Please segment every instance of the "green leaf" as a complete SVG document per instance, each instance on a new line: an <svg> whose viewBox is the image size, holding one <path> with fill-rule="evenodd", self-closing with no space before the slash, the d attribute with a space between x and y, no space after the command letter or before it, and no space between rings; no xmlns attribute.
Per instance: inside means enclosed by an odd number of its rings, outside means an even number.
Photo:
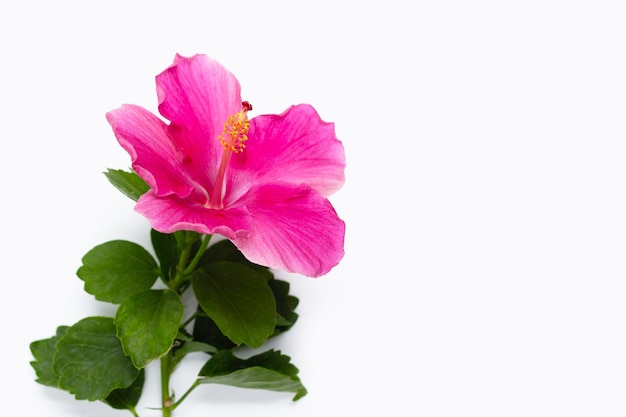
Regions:
<svg viewBox="0 0 626 417"><path fill-rule="evenodd" d="M76 399L86 399L92 401L106 399L113 390L128 387L136 381L139 372L133 365L130 359L124 353L119 340L116 336L116 329L112 319L105 317L88 317L71 326L59 340L57 344L57 351L54 357L54 371L59 377L59 387L66 390L75 395Z"/></svg>
<svg viewBox="0 0 626 417"><path fill-rule="evenodd" d="M174 234L169 234L161 233L151 228L151 242L160 265L161 271L165 281L169 281L174 275L176 271L176 268L179 257L179 250L176 237Z"/></svg>
<svg viewBox="0 0 626 417"><path fill-rule="evenodd" d="M246 388L250 388L286 392L295 392L294 402L308 393L297 375L299 371L290 361L290 357L282 354L278 351L270 350L245 360L235 357L230 350L218 352L207 361L199 373L198 383L214 383Z"/></svg>
<svg viewBox="0 0 626 417"><path fill-rule="evenodd" d="M169 351L178 332L184 312L184 308L181 298L175 292L168 290L148 290L129 297L120 305L116 313L115 322L117 329L117 335L121 341L125 353L131 358L134 365L138 368L143 368L151 361L160 357Z"/></svg>
<svg viewBox="0 0 626 417"><path fill-rule="evenodd" d="M115 409L127 409L133 411L138 403L142 393L145 379L145 371L142 369L134 383L130 386L126 388L113 390L104 401L106 403Z"/></svg>
<svg viewBox="0 0 626 417"><path fill-rule="evenodd" d="M56 335L51 338L42 340L35 341L30 344L30 349L35 359L36 360L30 362L36 373L37 377L36 382L48 386L59 388L59 380L58 376L53 369L53 361L59 339L64 336L69 326L59 326L56 331Z"/></svg>
<svg viewBox="0 0 626 417"><path fill-rule="evenodd" d="M295 311L299 301L296 297L289 294L289 283L281 280L271 279L268 283L275 297L277 313L276 317L275 328L272 337L276 336L290 329L298 319L298 315ZM220 350L231 349L236 346L232 341L223 334L213 320L205 314L201 307L197 307L199 315L195 318L193 326L193 339L215 346Z"/></svg>
<svg viewBox="0 0 626 417"><path fill-rule="evenodd" d="M112 184L125 195L135 201L136 201L146 192L150 189L149 185L133 171L128 172L121 170L108 169L104 174L111 184Z"/></svg>
<svg viewBox="0 0 626 417"><path fill-rule="evenodd" d="M226 349L230 349L237 346L235 343L223 334L215 323L211 318L206 316L202 307L198 306L199 313L203 314L196 317L194 321L193 334L194 339L214 346L220 350Z"/></svg>
<svg viewBox="0 0 626 417"><path fill-rule="evenodd" d="M222 240L210 246L203 256L199 264L200 267L216 262L227 261L241 264L257 271L267 280L273 279L273 274L268 267L256 264L248 260L230 240Z"/></svg>
<svg viewBox="0 0 626 417"><path fill-rule="evenodd" d="M85 282L85 291L95 296L97 300L109 302L118 304L131 295L151 288L160 274L160 268L150 253L140 245L132 242L121 240L115 240L96 246L81 259L83 264L77 271L78 277Z"/></svg>
<svg viewBox="0 0 626 417"><path fill-rule="evenodd" d="M207 315L216 323L222 333L238 345L242 343L252 347L260 347L273 332L276 318L276 305L273 293L263 276L255 270L236 263L223 261L207 265L195 273L192 279L193 288L199 304Z"/></svg>
<svg viewBox="0 0 626 417"><path fill-rule="evenodd" d="M298 298L289 294L290 284L287 282L282 280L272 279L268 283L274 295L276 302L277 315L275 335L289 330L298 319L298 315L295 310L299 302Z"/></svg>

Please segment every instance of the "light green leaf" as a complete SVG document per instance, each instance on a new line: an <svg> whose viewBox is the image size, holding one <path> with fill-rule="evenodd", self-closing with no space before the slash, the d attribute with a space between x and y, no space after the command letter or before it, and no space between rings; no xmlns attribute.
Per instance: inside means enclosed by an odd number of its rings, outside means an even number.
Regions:
<svg viewBox="0 0 626 417"><path fill-rule="evenodd" d="M131 358L134 365L138 368L143 368L151 361L160 357L169 351L178 332L184 312L184 307L181 299L175 292L168 290L147 290L128 297L118 308L115 319L115 324L117 328L117 334L123 346L124 351Z"/></svg>
<svg viewBox="0 0 626 417"><path fill-rule="evenodd" d="M85 282L85 291L95 296L97 300L109 302L118 304L131 295L151 288L160 274L160 268L150 253L140 245L132 242L121 240L115 240L98 245L88 252L82 259L83 264L77 271L78 277Z"/></svg>
<svg viewBox="0 0 626 417"><path fill-rule="evenodd" d="M112 185L113 185L125 195L135 201L136 201L146 192L150 189L149 185L133 171L128 172L121 170L108 169L104 174Z"/></svg>
<svg viewBox="0 0 626 417"><path fill-rule="evenodd" d="M66 390L75 395L76 399L86 399L92 401L106 399L113 390L128 387L136 381L139 372L133 365L130 359L124 353L119 340L116 336L116 330L112 319L105 317L88 317L71 326L59 340L57 344L57 351L54 357L54 372L59 376L59 387Z"/></svg>
<svg viewBox="0 0 626 417"><path fill-rule="evenodd" d="M192 280L193 289L199 304L204 311L217 325L221 332L236 344L245 344L252 347L260 347L274 331L276 316L276 303L272 291L263 276L258 272L241 264L223 261L223 262L212 263L197 271Z"/></svg>
<svg viewBox="0 0 626 417"><path fill-rule="evenodd" d="M231 351L221 351L212 356L205 364L199 374L198 383L214 383L246 388L261 389L285 392L295 392L294 402L308 393L297 375L298 369L290 363L290 357L283 355L278 351L270 350L245 360L235 357Z"/></svg>

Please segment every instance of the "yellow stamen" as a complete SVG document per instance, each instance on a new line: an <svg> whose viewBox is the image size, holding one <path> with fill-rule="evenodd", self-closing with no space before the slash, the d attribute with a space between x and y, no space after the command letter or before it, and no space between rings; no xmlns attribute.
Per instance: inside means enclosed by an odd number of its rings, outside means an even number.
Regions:
<svg viewBox="0 0 626 417"><path fill-rule="evenodd" d="M249 120L246 114L253 107L247 102L242 102L242 110L229 117L224 125L223 133L219 136L220 144L223 146L225 151L231 151L235 153L242 152L246 147L245 143L248 139L247 135L249 128Z"/></svg>

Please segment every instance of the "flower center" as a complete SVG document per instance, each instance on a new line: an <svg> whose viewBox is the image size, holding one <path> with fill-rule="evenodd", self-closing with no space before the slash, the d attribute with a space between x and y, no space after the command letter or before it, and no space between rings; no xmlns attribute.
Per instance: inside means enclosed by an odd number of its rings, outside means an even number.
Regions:
<svg viewBox="0 0 626 417"><path fill-rule="evenodd" d="M219 140L224 149L212 192L207 206L219 209L223 208L222 200L224 193L223 186L226 168L232 153L242 153L246 146L245 143L248 139L247 135L250 123L246 113L252 110L252 105L245 100L242 104L242 110L228 117L222 132L218 137Z"/></svg>

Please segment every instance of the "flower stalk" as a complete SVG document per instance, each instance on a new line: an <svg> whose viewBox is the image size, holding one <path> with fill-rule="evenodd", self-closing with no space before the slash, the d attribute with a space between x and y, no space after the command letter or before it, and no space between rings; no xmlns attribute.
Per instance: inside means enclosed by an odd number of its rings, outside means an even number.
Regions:
<svg viewBox="0 0 626 417"><path fill-rule="evenodd" d="M172 398L170 392L171 364L171 355L169 351L167 354L160 358L161 384L162 413L162 417L171 417L172 413L172 407L173 403Z"/></svg>

